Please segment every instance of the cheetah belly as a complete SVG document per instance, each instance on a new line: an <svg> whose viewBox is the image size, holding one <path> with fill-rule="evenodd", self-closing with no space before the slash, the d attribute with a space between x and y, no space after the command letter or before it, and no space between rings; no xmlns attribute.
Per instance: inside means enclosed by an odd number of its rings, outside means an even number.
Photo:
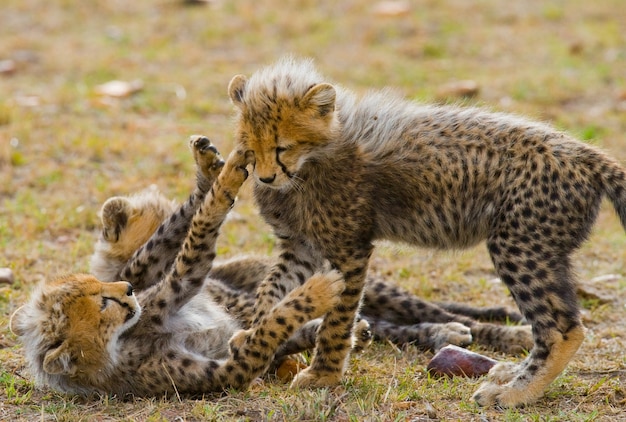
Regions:
<svg viewBox="0 0 626 422"><path fill-rule="evenodd" d="M205 294L199 294L180 309L176 315L171 318L165 329L173 335L173 342L191 352L198 353L210 358L223 358L228 356L228 341L234 332L241 328L237 321L222 308L214 302L211 297Z"/></svg>
<svg viewBox="0 0 626 422"><path fill-rule="evenodd" d="M480 204L480 207L465 209L454 213L450 212L442 213L433 212L427 213L420 213L410 209L404 209L400 215L384 215L376 221L375 239L402 243L415 246L439 249L462 249L474 246L487 237L492 220L496 212L494 204Z"/></svg>

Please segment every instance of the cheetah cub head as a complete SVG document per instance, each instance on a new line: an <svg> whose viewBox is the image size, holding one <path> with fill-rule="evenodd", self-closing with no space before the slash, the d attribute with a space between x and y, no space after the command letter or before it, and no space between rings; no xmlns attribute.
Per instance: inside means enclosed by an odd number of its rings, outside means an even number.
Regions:
<svg viewBox="0 0 626 422"><path fill-rule="evenodd" d="M274 65L254 73L249 80L244 75L237 75L231 81L228 88L231 101L238 109L236 136L246 149L255 152L254 176L257 185L275 189L285 189L297 184L298 172L304 163L313 159L336 137L340 127L335 108L337 92L335 87L323 81L310 60L296 60L292 58L285 58Z"/></svg>
<svg viewBox="0 0 626 422"><path fill-rule="evenodd" d="M105 283L88 274L75 274L44 282L38 286L27 303L16 311L11 319L11 330L20 337L24 345L27 363L34 377L41 383L71 389L66 382L75 377L99 377L116 364L117 348L117 340L122 333L138 322L141 309L129 283L125 282Z"/></svg>

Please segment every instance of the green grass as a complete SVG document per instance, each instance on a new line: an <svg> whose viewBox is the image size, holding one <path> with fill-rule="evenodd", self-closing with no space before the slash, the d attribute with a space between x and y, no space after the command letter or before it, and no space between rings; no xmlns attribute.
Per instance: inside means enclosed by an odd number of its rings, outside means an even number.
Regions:
<svg viewBox="0 0 626 422"><path fill-rule="evenodd" d="M14 60L16 72L0 76L0 266L13 268L17 282L0 287L0 420L112 421L281 420L375 421L422 420L434 416L441 420L598 421L623 419L626 400L625 279L596 286L613 302L584 301L589 336L568 368L536 404L513 410L479 409L470 399L481 380L428 378L424 369L431 355L409 346L399 349L380 343L352 360L343 384L331 389L294 391L272 380L243 392L234 391L193 400L174 397L126 400L110 397L78 398L35 387L24 369L23 350L7 327L11 313L25 301L31 288L41 279L65 272L86 271L98 228L97 210L107 197L134 192L155 183L168 196L183 199L193 183L192 160L185 143L190 134L206 133L225 154L233 143L232 109L225 91L234 74L248 74L288 52L315 58L320 69L332 80L358 92L390 85L412 99L477 105L545 120L626 160L626 104L624 29L626 13L622 0L519 2L502 7L502 1L410 2L410 13L396 17L375 16L372 1L216 2L200 7L186 7L178 0L96 2L4 0L0 17L0 60ZM386 245L376 250L371 270L396 281L427 299L463 301L477 305L512 304L505 289L497 282L484 247L456 253L439 253ZM626 274L626 237L610 207L605 206L592 236L575 260L582 281L603 274ZM248 252L272 253L275 240L256 213L249 190L245 189L219 243L219 253L226 257ZM109 99L96 95L95 86L114 79L144 81L143 90L129 98ZM478 82L481 91L473 99L439 98L438 89L446 83L468 79ZM501 359L511 359L485 350L474 349Z"/></svg>

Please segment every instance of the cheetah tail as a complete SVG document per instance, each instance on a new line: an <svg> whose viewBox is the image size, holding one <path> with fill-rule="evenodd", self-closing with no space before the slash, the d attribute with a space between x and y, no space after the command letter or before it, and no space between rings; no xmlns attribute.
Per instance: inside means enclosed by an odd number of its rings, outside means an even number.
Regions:
<svg viewBox="0 0 626 422"><path fill-rule="evenodd" d="M611 201L620 219L622 226L626 231L626 169L625 169L612 160L602 167L602 177L604 184L606 194Z"/></svg>

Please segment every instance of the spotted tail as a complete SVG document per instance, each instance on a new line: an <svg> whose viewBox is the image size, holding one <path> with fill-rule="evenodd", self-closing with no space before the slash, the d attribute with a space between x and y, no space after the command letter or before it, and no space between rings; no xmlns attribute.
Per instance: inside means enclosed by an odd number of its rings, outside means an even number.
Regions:
<svg viewBox="0 0 626 422"><path fill-rule="evenodd" d="M602 179L604 184L606 194L611 201L620 219L621 223L626 231L626 170L614 160L608 157L605 157L601 170Z"/></svg>

